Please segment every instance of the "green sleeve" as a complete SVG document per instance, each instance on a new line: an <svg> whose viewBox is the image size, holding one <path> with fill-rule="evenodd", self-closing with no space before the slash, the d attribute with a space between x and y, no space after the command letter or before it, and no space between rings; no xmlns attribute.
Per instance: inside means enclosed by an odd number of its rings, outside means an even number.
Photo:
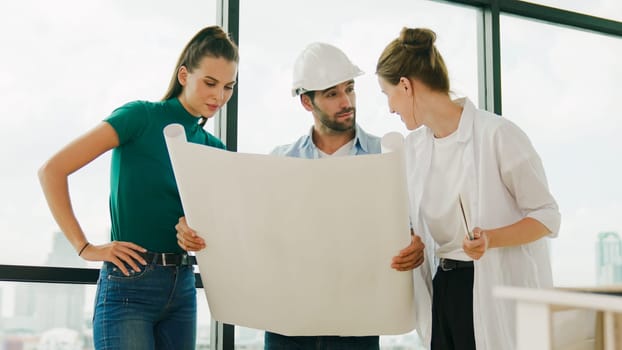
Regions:
<svg viewBox="0 0 622 350"><path fill-rule="evenodd" d="M139 101L133 101L135 102L130 102L114 110L109 117L105 119L115 130L119 138L120 146L138 137L143 131L146 125L146 120L148 117L148 112L143 102Z"/></svg>
<svg viewBox="0 0 622 350"><path fill-rule="evenodd" d="M207 134L207 140L206 145L213 147L222 149L226 150L226 147L222 141L213 135L209 133L205 133Z"/></svg>

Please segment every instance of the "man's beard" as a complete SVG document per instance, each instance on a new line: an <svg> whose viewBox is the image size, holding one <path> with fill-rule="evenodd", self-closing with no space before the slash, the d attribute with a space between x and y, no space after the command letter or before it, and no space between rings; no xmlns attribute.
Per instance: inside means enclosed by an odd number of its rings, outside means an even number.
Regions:
<svg viewBox="0 0 622 350"><path fill-rule="evenodd" d="M356 114L356 109L353 107L342 110L335 114L332 118L326 113L320 109L316 105L315 109L318 113L320 122L327 128L333 131L339 132L343 132L352 130L355 126ZM338 121L338 116L347 113L353 113L352 118L344 121Z"/></svg>

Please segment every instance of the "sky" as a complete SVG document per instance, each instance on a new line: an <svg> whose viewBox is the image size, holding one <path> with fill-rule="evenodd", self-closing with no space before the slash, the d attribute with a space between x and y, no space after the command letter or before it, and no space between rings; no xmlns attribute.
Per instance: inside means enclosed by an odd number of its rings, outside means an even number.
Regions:
<svg viewBox="0 0 622 350"><path fill-rule="evenodd" d="M53 232L59 231L49 212L35 175L39 166L63 145L96 125L115 108L134 99L157 100L163 95L178 54L188 39L203 26L215 23L215 1L132 1L27 0L0 3L0 116L0 161L3 165L0 191L5 199L0 205L0 264L43 265L50 250ZM622 39L525 20L510 16L501 17L503 113L526 131L542 157L552 191L559 202L563 217L561 233L552 243L554 277L557 285L576 286L595 284L595 244L598 231L616 231L622 235L622 166L620 160L622 141L618 136L622 131L617 105L620 94ZM394 1L391 7L377 1L327 1L304 2L276 1L241 1L239 89L239 151L265 154L278 145L291 142L308 131L313 119L290 94L291 72L296 55L311 41L326 41L339 47L367 73L356 80L358 121L365 130L380 135L390 131L407 132L396 115L390 115L384 95L380 93L374 73L376 59L388 41L396 37L403 26L432 28L438 35L437 44L447 63L454 93L478 101L476 20L478 13L471 8L430 1ZM107 202L109 155L105 155L69 178L74 209L90 239L97 244L107 242L109 225ZM622 21L622 3L618 0L553 0L545 2Z"/></svg>

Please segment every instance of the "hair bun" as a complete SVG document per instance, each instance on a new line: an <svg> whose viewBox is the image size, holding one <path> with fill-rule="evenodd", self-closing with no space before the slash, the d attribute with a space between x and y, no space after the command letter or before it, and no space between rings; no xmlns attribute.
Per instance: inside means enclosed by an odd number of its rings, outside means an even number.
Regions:
<svg viewBox="0 0 622 350"><path fill-rule="evenodd" d="M203 29L201 34L205 37L210 37L216 39L228 39L228 35L223 30L220 26L214 25L212 26L208 26Z"/></svg>
<svg viewBox="0 0 622 350"><path fill-rule="evenodd" d="M410 28L404 27L401 31L399 38L399 40L404 47L408 50L419 51L427 51L433 48L436 38L436 34L432 30L425 28Z"/></svg>

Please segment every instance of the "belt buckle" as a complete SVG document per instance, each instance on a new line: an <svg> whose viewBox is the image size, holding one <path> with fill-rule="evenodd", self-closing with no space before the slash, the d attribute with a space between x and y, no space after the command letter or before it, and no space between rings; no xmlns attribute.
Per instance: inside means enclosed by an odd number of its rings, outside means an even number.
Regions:
<svg viewBox="0 0 622 350"><path fill-rule="evenodd" d="M166 259L166 255L165 253L161 253L162 261L162 266L166 266L167 264Z"/></svg>
<svg viewBox="0 0 622 350"><path fill-rule="evenodd" d="M445 259L440 259L440 264L441 270L446 271L450 271L454 269L455 267L455 266Z"/></svg>
<svg viewBox="0 0 622 350"><path fill-rule="evenodd" d="M192 266L197 265L197 263L196 256L192 255L190 255L186 254L185 256L187 263L187 265Z"/></svg>

